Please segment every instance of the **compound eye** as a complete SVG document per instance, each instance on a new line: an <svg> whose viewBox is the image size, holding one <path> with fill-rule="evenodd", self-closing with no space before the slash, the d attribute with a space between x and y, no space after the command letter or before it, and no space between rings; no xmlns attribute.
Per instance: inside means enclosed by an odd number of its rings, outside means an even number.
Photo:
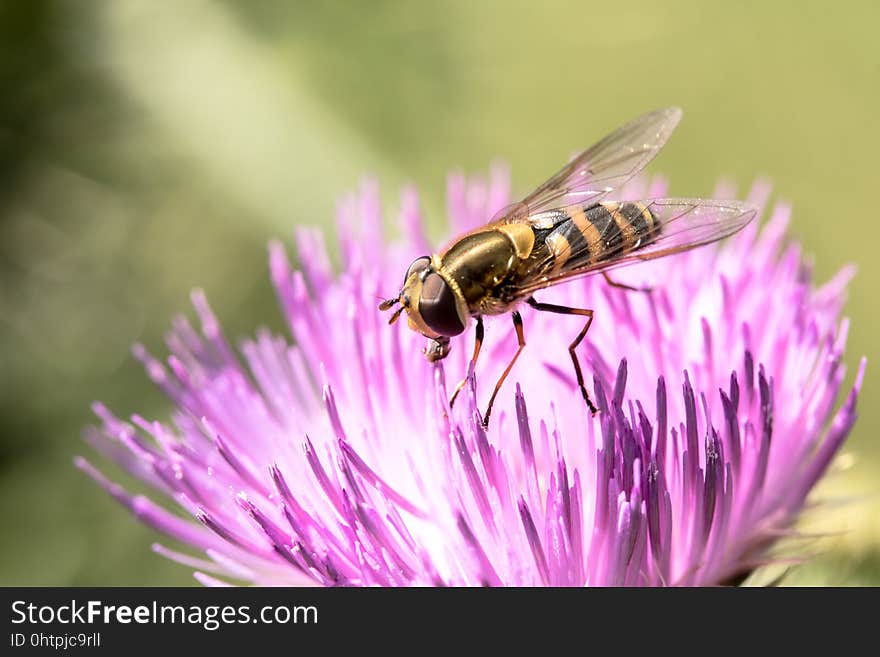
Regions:
<svg viewBox="0 0 880 657"><path fill-rule="evenodd" d="M430 263L430 257L426 256L422 256L413 261L408 268L404 280L405 284L414 273L420 273L428 267Z"/></svg>
<svg viewBox="0 0 880 657"><path fill-rule="evenodd" d="M465 328L459 316L454 291L438 273L430 273L424 280L418 307L418 311L426 325L441 336L452 336L460 334Z"/></svg>

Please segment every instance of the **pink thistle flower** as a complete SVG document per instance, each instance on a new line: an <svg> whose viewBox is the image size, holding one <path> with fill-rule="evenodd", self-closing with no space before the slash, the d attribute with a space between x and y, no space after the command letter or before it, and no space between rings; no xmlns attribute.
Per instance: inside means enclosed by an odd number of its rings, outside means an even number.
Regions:
<svg viewBox="0 0 880 657"><path fill-rule="evenodd" d="M566 347L579 327L569 318L523 310L528 345L497 401L492 426L484 431L477 411L517 344L507 319L487 320L484 354L460 401L449 410L450 385L466 372L473 338L458 337L447 360L430 365L420 354L426 340L401 324L389 328L375 305L399 280L414 256L430 252L415 191L406 190L401 202L402 239L388 246L383 239L378 187L368 182L338 212L342 272L332 271L321 231L302 228L296 232L301 271L293 271L279 242L270 245L270 272L294 342L262 330L233 350L200 291L192 295L201 331L179 317L167 339L171 354L164 365L139 345L133 351L176 407L170 424L133 417L123 422L101 405L94 406L102 426L89 428L87 438L98 451L152 487L172 508L129 493L80 457L76 463L141 520L202 554L197 558L156 545L153 549L196 570L198 581L215 585L230 580L261 585L712 585L734 581L765 561L768 549L791 525L856 421L856 402L865 362L839 410L834 410L844 377L843 351L849 325L839 317L852 270L847 268L816 290L797 245L783 242L790 209L778 204L760 232L756 221L727 241L624 270L616 276L626 283L655 286L651 295L621 291L594 276L546 290L541 300L595 308L595 321L581 351L600 413L590 416L571 375ZM453 234L483 222L508 201L508 175L496 167L487 183L450 177L448 206ZM634 181L621 191L620 199L662 197L666 184ZM763 209L770 191L759 183L748 200Z"/></svg>

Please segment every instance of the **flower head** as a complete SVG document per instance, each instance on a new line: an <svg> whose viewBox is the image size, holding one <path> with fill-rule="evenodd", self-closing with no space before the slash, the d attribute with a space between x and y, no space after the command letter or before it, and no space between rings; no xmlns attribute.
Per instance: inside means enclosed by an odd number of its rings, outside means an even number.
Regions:
<svg viewBox="0 0 880 657"><path fill-rule="evenodd" d="M402 324L389 327L375 305L401 278L412 257L430 252L415 191L404 191L400 216L403 239L385 244L377 186L369 182L338 209L342 272L334 273L320 230L301 229L296 233L300 270L293 271L280 243L270 245L270 272L294 342L263 330L233 350L200 291L192 296L202 330L179 318L167 338L171 354L163 364L138 345L135 354L176 406L171 423L117 418L101 405L94 407L102 425L87 432L96 449L145 482L174 506L131 495L81 458L78 464L143 521L202 553L198 559L157 545L155 550L194 568L204 583L388 585L703 585L730 582L765 560L768 548L790 526L855 422L855 404L865 362L839 410L834 409L844 379L843 352L848 327L840 315L850 268L816 290L797 246L783 241L790 208L777 204L761 231L756 221L730 240L617 272L625 283L654 286L650 294L626 292L592 276L547 290L541 300L594 308L596 318L580 351L600 413L588 413L569 369L567 346L581 327L570 318L523 311L527 346L498 399L491 426L484 430L477 410L517 347L513 331L505 317L487 324L484 354L454 409L447 402L452 387L467 370L473 338L460 336L447 360L429 364L420 353L426 340ZM453 233L472 228L508 201L508 176L496 168L487 183L452 176L447 197ZM621 191L621 199L663 196L665 183L635 181ZM763 208L770 191L759 183L749 200Z"/></svg>

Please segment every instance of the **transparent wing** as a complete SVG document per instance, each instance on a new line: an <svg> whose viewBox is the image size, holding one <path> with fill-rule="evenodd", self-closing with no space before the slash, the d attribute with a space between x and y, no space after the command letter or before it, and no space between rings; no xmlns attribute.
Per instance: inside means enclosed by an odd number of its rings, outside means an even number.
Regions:
<svg viewBox="0 0 880 657"><path fill-rule="evenodd" d="M492 221L509 223L523 221L529 216L551 209L581 203L596 203L613 190L622 186L651 161L667 141L680 120L682 113L680 109L674 107L654 111L643 115L619 128L588 149L578 155L553 176L520 202L503 209L496 214Z"/></svg>
<svg viewBox="0 0 880 657"><path fill-rule="evenodd" d="M604 233L595 232L592 238L580 240L580 246L566 255L565 265L560 268L554 266L558 256L546 251L531 263L521 277L522 283L516 287L514 294L518 298L569 279L588 275L625 265L656 259L681 252L725 238L739 231L755 218L757 211L753 206L737 201L697 199L655 199L640 202L649 209L654 219L655 230L652 234L640 239L638 244L625 251L615 247L614 239L619 239L620 232L613 223Z"/></svg>

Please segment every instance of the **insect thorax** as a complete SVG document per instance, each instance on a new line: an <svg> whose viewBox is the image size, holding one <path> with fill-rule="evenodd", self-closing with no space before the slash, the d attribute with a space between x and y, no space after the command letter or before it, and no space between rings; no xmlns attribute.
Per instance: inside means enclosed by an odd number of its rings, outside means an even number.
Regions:
<svg viewBox="0 0 880 657"><path fill-rule="evenodd" d="M442 264L444 272L458 287L472 314L498 314L506 311L511 303L497 297L497 291L514 271L519 262L515 246L510 237L501 231L491 229L466 236L451 246L442 256Z"/></svg>

